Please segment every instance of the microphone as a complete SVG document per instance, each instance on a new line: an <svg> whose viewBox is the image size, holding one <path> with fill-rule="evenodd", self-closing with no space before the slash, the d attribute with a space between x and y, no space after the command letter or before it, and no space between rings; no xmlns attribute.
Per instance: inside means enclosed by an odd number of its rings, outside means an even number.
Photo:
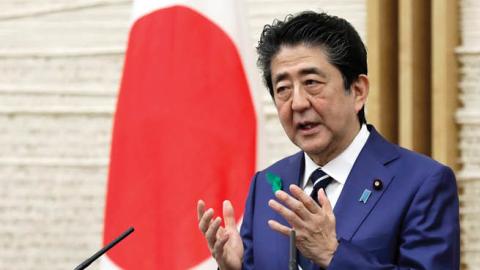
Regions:
<svg viewBox="0 0 480 270"><path fill-rule="evenodd" d="M292 229L290 232L289 252L289 270L298 270L297 257L297 250L295 244L295 239L296 237L295 230Z"/></svg>
<svg viewBox="0 0 480 270"><path fill-rule="evenodd" d="M89 265L117 244L134 231L134 227L130 227L118 237L111 242L103 248L97 252L89 258L73 269L75 270L82 270L89 266Z"/></svg>

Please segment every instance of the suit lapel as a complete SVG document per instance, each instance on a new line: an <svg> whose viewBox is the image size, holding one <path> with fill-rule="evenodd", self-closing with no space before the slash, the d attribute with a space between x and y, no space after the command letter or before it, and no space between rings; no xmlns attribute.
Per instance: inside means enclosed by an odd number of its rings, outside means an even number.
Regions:
<svg viewBox="0 0 480 270"><path fill-rule="evenodd" d="M287 164L283 167L277 167L269 169L268 172L272 173L278 176L282 179L282 190L290 194L289 187L292 184L298 185L303 175L304 167L304 154L302 151L293 155L287 160Z"/></svg>
<svg viewBox="0 0 480 270"><path fill-rule="evenodd" d="M282 190L290 194L289 187L292 184L298 184L303 174L304 162L304 156L303 152L298 152L286 160L287 163L284 163L279 166L270 167L267 172L275 175L281 178L282 182ZM272 269L284 269L288 266L289 250L289 242L287 237L284 237L280 236L273 238L272 243L279 252L277 258L272 266ZM268 210L272 213L272 218L284 225L290 227L287 221L279 214L272 210ZM270 198L274 199L274 194L270 188L267 200ZM272 229L268 228L266 229L270 230Z"/></svg>
<svg viewBox="0 0 480 270"><path fill-rule="evenodd" d="M284 172L285 174L286 184L284 189L287 193L291 195L288 187L292 184L299 186L303 176L305 163L304 160L304 152L302 151L294 155L290 161L291 166L289 170Z"/></svg>
<svg viewBox="0 0 480 270"><path fill-rule="evenodd" d="M370 135L365 146L358 157L349 175L334 209L334 213L336 217L336 221L337 237L350 240L364 220L375 206L385 191L388 187L394 176L385 167L385 165L398 157L398 152L394 146L383 139L375 130L372 126L369 126L370 130ZM383 188L377 191L373 187L373 182L378 178L383 184ZM358 201L366 190L371 191L371 193L365 201Z"/></svg>

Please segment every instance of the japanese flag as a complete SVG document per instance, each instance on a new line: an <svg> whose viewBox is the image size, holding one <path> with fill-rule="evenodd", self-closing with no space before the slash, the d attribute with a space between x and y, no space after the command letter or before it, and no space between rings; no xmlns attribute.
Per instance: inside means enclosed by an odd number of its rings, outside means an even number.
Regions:
<svg viewBox="0 0 480 270"><path fill-rule="evenodd" d="M215 267L211 259L204 239L198 229L196 213L196 201L201 198L220 215L223 200L230 199L236 210L236 219L240 220L251 177L254 173L256 161L257 121L251 88L252 82L247 72L257 72L245 68L252 62L248 53L252 46L244 32L241 0L162 1L144 0L134 2L134 12L114 122L105 217L104 244L109 242L130 226L135 227L135 232L110 251L101 264L103 269L211 269Z"/></svg>

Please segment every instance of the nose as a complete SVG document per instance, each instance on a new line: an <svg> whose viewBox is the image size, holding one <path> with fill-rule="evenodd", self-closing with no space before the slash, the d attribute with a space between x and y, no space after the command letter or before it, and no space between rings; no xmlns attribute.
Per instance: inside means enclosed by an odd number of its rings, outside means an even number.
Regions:
<svg viewBox="0 0 480 270"><path fill-rule="evenodd" d="M302 111L310 107L310 102L308 99L306 92L300 87L295 87L294 92L293 90L292 105L292 110L295 111Z"/></svg>

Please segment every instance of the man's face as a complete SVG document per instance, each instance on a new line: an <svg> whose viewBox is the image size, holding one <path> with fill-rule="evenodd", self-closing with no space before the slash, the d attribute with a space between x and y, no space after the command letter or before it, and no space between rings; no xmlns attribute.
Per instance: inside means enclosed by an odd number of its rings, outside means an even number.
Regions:
<svg viewBox="0 0 480 270"><path fill-rule="evenodd" d="M271 70L274 100L281 123L291 141L307 153L316 162L322 165L341 153L351 142L357 133L360 126L358 121L357 114L364 104L368 90L368 81L365 76L353 83L349 94L345 91L342 75L336 67L329 63L326 55L320 47L298 45L294 46L282 46L279 52L273 58L271 64Z"/></svg>

